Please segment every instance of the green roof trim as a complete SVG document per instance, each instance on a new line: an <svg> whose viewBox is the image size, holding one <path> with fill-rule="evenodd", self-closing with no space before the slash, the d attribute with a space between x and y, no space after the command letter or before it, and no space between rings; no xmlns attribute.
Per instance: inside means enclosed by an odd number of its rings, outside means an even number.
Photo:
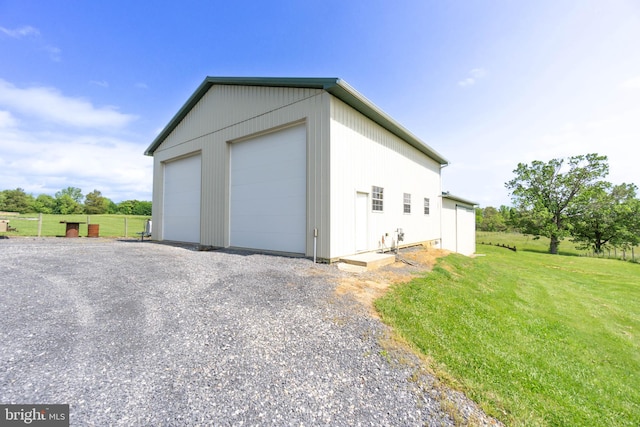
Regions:
<svg viewBox="0 0 640 427"><path fill-rule="evenodd" d="M449 164L448 160L409 131L376 106L344 81L338 78L299 78L265 77L207 77L168 124L154 140L144 153L145 155L152 156L154 152L213 85L221 85L284 87L321 89L326 91L408 143L412 146L443 165Z"/></svg>
<svg viewBox="0 0 640 427"><path fill-rule="evenodd" d="M448 192L442 192L442 197L447 199L465 204L474 206L474 207L479 205L479 203L465 199L461 197L453 195Z"/></svg>

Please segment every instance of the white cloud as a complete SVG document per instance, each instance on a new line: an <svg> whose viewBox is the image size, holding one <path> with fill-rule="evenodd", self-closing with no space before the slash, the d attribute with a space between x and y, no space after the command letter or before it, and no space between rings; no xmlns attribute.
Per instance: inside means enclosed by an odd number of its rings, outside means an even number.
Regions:
<svg viewBox="0 0 640 427"><path fill-rule="evenodd" d="M29 117L34 117L55 124L83 128L102 128L106 129L121 128L135 120L136 116L118 112L115 107L108 106L98 108L85 99L66 97L55 88L43 87L18 88L10 83L0 79L0 106L7 108L13 112L17 112Z"/></svg>
<svg viewBox="0 0 640 427"><path fill-rule="evenodd" d="M626 89L640 89L640 76L637 76L628 80L627 80L621 84L621 88Z"/></svg>
<svg viewBox="0 0 640 427"><path fill-rule="evenodd" d="M33 37L38 40L37 43L39 50L46 52L50 59L56 62L61 62L61 49L46 43L40 36L40 32L38 29L31 26L25 26L14 29L10 29L0 26L0 32L13 38L19 39L27 37Z"/></svg>
<svg viewBox="0 0 640 427"><path fill-rule="evenodd" d="M139 89L148 89L148 85L147 84L142 82L139 82L135 84L135 87Z"/></svg>
<svg viewBox="0 0 640 427"><path fill-rule="evenodd" d="M0 138L3 142L0 157L0 181L3 189L20 187L31 193L38 194L53 194L63 188L70 186L79 187L86 193L96 189L102 192L105 196L117 201L136 198L150 201L151 193L152 159L142 155L144 148L136 143L123 139L85 133L80 134L43 132L33 133L23 130L16 132L7 132L0 129Z"/></svg>
<svg viewBox="0 0 640 427"><path fill-rule="evenodd" d="M20 38L28 36L37 36L40 34L39 30L33 27L29 26L25 26L15 29L8 29L4 27L0 27L0 32L14 38Z"/></svg>
<svg viewBox="0 0 640 427"><path fill-rule="evenodd" d="M458 85L462 87L472 86L479 80L483 78L487 75L487 71L482 68L475 68L469 71L469 77L459 81Z"/></svg>
<svg viewBox="0 0 640 427"><path fill-rule="evenodd" d="M458 85L462 87L469 86L475 84L475 79L471 78L467 78L458 82Z"/></svg>
<svg viewBox="0 0 640 427"><path fill-rule="evenodd" d="M9 111L4 111L0 110L0 129L5 128L9 128L14 127L17 125L17 121Z"/></svg>
<svg viewBox="0 0 640 427"><path fill-rule="evenodd" d="M129 199L151 200L152 158L142 155L148 141L137 141L130 136L132 132L126 127L135 116L119 113L113 107L96 108L89 101L66 97L54 88L40 88L19 89L0 79L0 155L0 189L24 188L27 192L35 194L52 194L69 186L79 187L86 193L96 189L116 202Z"/></svg>
<svg viewBox="0 0 640 427"><path fill-rule="evenodd" d="M43 47L43 50L48 53L50 59L56 62L60 62L61 60L61 49L58 48L54 46L47 45Z"/></svg>

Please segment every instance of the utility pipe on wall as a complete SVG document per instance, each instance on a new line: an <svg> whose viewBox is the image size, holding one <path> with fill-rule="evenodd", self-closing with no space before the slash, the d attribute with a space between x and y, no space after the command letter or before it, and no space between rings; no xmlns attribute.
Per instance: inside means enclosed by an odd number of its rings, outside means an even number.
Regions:
<svg viewBox="0 0 640 427"><path fill-rule="evenodd" d="M317 240L318 232L317 228L314 228L314 238L313 257L313 262L316 263L317 247Z"/></svg>

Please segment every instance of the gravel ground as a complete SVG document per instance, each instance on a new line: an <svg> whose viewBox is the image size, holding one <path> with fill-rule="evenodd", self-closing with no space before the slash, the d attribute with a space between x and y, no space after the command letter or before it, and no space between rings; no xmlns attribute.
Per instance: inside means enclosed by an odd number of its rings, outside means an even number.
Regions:
<svg viewBox="0 0 640 427"><path fill-rule="evenodd" d="M314 264L310 260L217 251L203 251L149 242L119 241L103 239L0 239L1 290L0 307L0 403L45 404L70 403L71 425L93 426L116 425L333 425L454 425L454 419L443 409L441 393L426 376L416 377L416 366L380 346L388 329L351 298L335 294L337 280L345 274L334 266ZM459 395L460 421L491 423Z"/></svg>

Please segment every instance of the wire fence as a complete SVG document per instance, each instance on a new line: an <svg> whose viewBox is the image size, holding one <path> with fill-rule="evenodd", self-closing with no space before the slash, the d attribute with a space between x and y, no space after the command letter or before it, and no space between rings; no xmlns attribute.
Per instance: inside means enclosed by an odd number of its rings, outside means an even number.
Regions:
<svg viewBox="0 0 640 427"><path fill-rule="evenodd" d="M0 213L0 219L5 225L0 225L0 237L64 237L68 235L70 224L76 224L78 237L88 237L91 233L91 237L139 237L140 233L145 231L146 221L151 218L147 216L125 215L76 215L34 214L16 214Z"/></svg>

